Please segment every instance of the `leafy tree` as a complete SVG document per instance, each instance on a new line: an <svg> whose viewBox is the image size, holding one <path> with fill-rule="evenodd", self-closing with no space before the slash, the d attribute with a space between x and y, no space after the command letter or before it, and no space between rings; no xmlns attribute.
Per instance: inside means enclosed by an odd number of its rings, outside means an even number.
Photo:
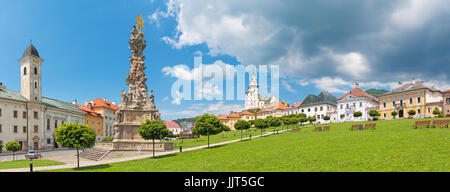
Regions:
<svg viewBox="0 0 450 192"><path fill-rule="evenodd" d="M303 113L299 113L298 115L297 113L297 117L302 118L300 117L305 117L306 119L307 115Z"/></svg>
<svg viewBox="0 0 450 192"><path fill-rule="evenodd" d="M300 117L298 118L300 123L301 123L301 125L304 123L309 121L309 118L305 117Z"/></svg>
<svg viewBox="0 0 450 192"><path fill-rule="evenodd" d="M77 150L77 165L79 169L79 149L82 148L88 148L92 147L95 143L96 134L93 130L93 129L85 125L73 123L66 123L56 129L55 132L55 140L57 143L59 145L66 148L76 148Z"/></svg>
<svg viewBox="0 0 450 192"><path fill-rule="evenodd" d="M164 139L165 137L169 137L172 136L172 132L168 130L164 122L160 120L146 120L137 131L140 136L144 139L147 140L152 140L153 154L153 159L155 156L155 139L159 139L157 140Z"/></svg>
<svg viewBox="0 0 450 192"><path fill-rule="evenodd" d="M263 129L265 129L269 127L269 125L265 119L256 119L255 122L255 126L256 128L261 130L261 137L262 135Z"/></svg>
<svg viewBox="0 0 450 192"><path fill-rule="evenodd" d="M2 143L1 145L0 143L0 153L2 153L3 147Z"/></svg>
<svg viewBox="0 0 450 192"><path fill-rule="evenodd" d="M223 125L218 118L211 114L212 115L206 114L200 116L196 119L194 131L196 134L206 136L208 137L208 147L209 149L210 141L210 135L215 135L219 133L223 130Z"/></svg>
<svg viewBox="0 0 450 192"><path fill-rule="evenodd" d="M289 118L289 120L291 125L296 125L300 122L300 118L296 117L293 117Z"/></svg>
<svg viewBox="0 0 450 192"><path fill-rule="evenodd" d="M373 110L369 111L369 116L373 117L372 118L380 116L380 113L376 110Z"/></svg>
<svg viewBox="0 0 450 192"><path fill-rule="evenodd" d="M312 116L310 116L309 118L308 116L308 120L311 124L312 123L316 121L316 117Z"/></svg>
<svg viewBox="0 0 450 192"><path fill-rule="evenodd" d="M325 121L329 121L331 118L329 116L325 116L324 119Z"/></svg>
<svg viewBox="0 0 450 192"><path fill-rule="evenodd" d="M5 145L6 150L12 152L13 152L13 160L15 160L15 152L19 151L20 149L21 151L21 147L20 143L19 143L15 141L9 141L11 142L7 142Z"/></svg>
<svg viewBox="0 0 450 192"><path fill-rule="evenodd" d="M395 118L398 114L398 112L396 111L392 111L391 114L394 118L395 120Z"/></svg>
<svg viewBox="0 0 450 192"><path fill-rule="evenodd" d="M442 112L437 108L435 108L432 113L436 116L440 116L438 115Z"/></svg>
<svg viewBox="0 0 450 192"><path fill-rule="evenodd" d="M282 123L280 119L280 118L270 116L266 118L266 120L269 125L269 126L274 127L279 127Z"/></svg>
<svg viewBox="0 0 450 192"><path fill-rule="evenodd" d="M412 116L413 116L417 113L416 112L415 110L412 110L408 111L408 114Z"/></svg>
<svg viewBox="0 0 450 192"><path fill-rule="evenodd" d="M243 130L246 130L250 129L250 125L251 127L250 123L244 120L238 120L235 124L235 128L236 130L240 130L241 132L241 141L243 137L242 138L242 134Z"/></svg>
<svg viewBox="0 0 450 192"><path fill-rule="evenodd" d="M362 116L362 112L358 111L354 112L353 116L356 118L358 118Z"/></svg>
<svg viewBox="0 0 450 192"><path fill-rule="evenodd" d="M231 131L231 129L227 126L225 124L221 123L220 132L222 132L222 137L224 137L223 133L224 134L226 132Z"/></svg>
<svg viewBox="0 0 450 192"><path fill-rule="evenodd" d="M255 125L254 121L256 120L250 120L247 122L249 122L251 127Z"/></svg>

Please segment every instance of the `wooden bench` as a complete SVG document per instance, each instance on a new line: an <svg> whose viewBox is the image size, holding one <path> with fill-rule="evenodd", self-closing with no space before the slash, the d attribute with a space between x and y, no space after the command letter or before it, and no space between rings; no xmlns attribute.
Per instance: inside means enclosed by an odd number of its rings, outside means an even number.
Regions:
<svg viewBox="0 0 450 192"><path fill-rule="evenodd" d="M423 121L416 121L414 125L413 126L414 130L415 129L419 128L419 126L426 126L424 127L429 128L429 126L431 122L430 120L427 120Z"/></svg>
<svg viewBox="0 0 450 192"><path fill-rule="evenodd" d="M325 126L324 128L323 126L323 131L329 131L330 130L330 126Z"/></svg>
<svg viewBox="0 0 450 192"><path fill-rule="evenodd" d="M315 127L314 131L322 131L322 127Z"/></svg>
<svg viewBox="0 0 450 192"><path fill-rule="evenodd" d="M354 124L356 125L352 125L350 129L351 131L356 130L360 130L361 125L359 124Z"/></svg>
<svg viewBox="0 0 450 192"><path fill-rule="evenodd" d="M432 124L432 128L436 128L436 126L443 126L440 128L448 128L449 126L450 120L434 120Z"/></svg>
<svg viewBox="0 0 450 192"><path fill-rule="evenodd" d="M376 126L376 123L372 123L374 124L366 124L364 128L366 130L370 129L375 130Z"/></svg>

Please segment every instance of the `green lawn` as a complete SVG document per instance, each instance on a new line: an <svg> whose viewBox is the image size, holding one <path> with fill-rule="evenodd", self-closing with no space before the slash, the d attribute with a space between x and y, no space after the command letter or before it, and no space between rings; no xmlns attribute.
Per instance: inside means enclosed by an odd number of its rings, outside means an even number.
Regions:
<svg viewBox="0 0 450 192"><path fill-rule="evenodd" d="M15 161L8 161L0 162L0 169L8 169L21 168L25 168L29 167L30 160L17 160ZM63 165L66 163L55 161L49 160L35 159L37 160L33 160L33 167L48 166L59 165Z"/></svg>
<svg viewBox="0 0 450 192"><path fill-rule="evenodd" d="M155 159L146 159L74 169L56 170L57 171L107 171L136 172L183 172L187 171L200 172L213 172L236 171L243 172L300 171L395 171L450 171L450 129L412 129L413 119L405 119L401 120L393 120L377 121L377 130L355 131L348 131L353 122L347 123L331 124L331 130L327 132L314 132L312 128L305 128L298 132L287 132L211 148L179 153Z"/></svg>

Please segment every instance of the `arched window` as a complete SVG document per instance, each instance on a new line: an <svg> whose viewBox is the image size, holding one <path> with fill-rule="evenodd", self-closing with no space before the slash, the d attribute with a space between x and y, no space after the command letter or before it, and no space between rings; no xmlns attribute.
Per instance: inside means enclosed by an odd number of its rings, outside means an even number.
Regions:
<svg viewBox="0 0 450 192"><path fill-rule="evenodd" d="M50 130L50 119L47 119L47 130Z"/></svg>
<svg viewBox="0 0 450 192"><path fill-rule="evenodd" d="M37 83L36 81L34 85L35 89L37 89Z"/></svg>
<svg viewBox="0 0 450 192"><path fill-rule="evenodd" d="M24 75L27 75L27 69L28 68L24 67Z"/></svg>
<svg viewBox="0 0 450 192"><path fill-rule="evenodd" d="M55 129L57 128L57 121L56 119L54 123Z"/></svg>
<svg viewBox="0 0 450 192"><path fill-rule="evenodd" d="M37 74L37 68L35 66L34 70L34 74L38 75Z"/></svg>

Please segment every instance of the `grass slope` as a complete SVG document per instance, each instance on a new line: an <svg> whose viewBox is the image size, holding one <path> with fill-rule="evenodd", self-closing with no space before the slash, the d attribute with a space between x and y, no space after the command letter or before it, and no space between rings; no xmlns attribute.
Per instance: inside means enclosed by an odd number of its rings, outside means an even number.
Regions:
<svg viewBox="0 0 450 192"><path fill-rule="evenodd" d="M364 131L348 131L349 127L355 122L332 124L330 132L314 132L312 128L304 129L298 132L288 132L230 144L213 148L180 153L154 159L146 159L75 169L55 170L59 171L114 171L137 172L145 171L156 172L179 172L192 171L210 172L237 171L242 172L301 171L450 171L450 129L412 129L412 125L415 120L408 119L394 120L377 121L377 129Z"/></svg>
<svg viewBox="0 0 450 192"><path fill-rule="evenodd" d="M0 162L0 169L8 169L21 168L25 168L29 167L30 160L17 160L15 161L8 161ZM33 167L48 166L59 165L63 165L66 163L51 160L35 159L37 160L33 160Z"/></svg>

